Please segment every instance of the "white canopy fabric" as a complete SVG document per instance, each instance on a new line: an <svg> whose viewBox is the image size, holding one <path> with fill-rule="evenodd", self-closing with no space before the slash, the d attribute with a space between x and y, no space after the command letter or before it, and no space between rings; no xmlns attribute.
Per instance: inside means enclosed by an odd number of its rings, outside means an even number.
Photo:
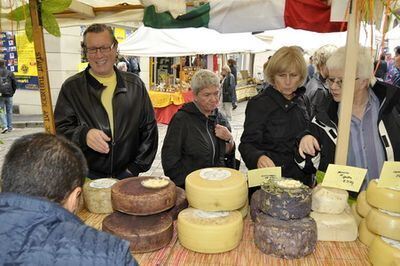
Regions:
<svg viewBox="0 0 400 266"><path fill-rule="evenodd" d="M289 46L296 45L301 47L307 51L311 51L315 50L324 45L331 44L340 47L346 45L347 32L321 33L314 32L303 30L299 30L288 27L284 29L269 30L259 34L255 35L259 38L267 42L270 46L270 50L276 50L283 46ZM359 40L360 44L364 46L371 47L371 37L373 37L373 41L372 43L373 47L376 47L376 38L380 39L380 33L376 30L372 35L370 32L370 26L360 28L360 36Z"/></svg>
<svg viewBox="0 0 400 266"><path fill-rule="evenodd" d="M124 42L119 45L119 52L124 55L139 56L170 57L200 54L221 54L245 52L249 52L254 53L268 50L268 45L264 42L254 36L250 33L241 33L221 34L214 30L205 28L160 29L156 29L142 26Z"/></svg>

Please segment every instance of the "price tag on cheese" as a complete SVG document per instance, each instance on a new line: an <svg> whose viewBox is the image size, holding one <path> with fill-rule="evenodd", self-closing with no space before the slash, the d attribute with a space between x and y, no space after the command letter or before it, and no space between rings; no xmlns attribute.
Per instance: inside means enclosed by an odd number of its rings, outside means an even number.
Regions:
<svg viewBox="0 0 400 266"><path fill-rule="evenodd" d="M393 189L400 190L400 162L389 162L385 161L383 166L382 169L378 183L377 187L382 188L389 188Z"/></svg>
<svg viewBox="0 0 400 266"><path fill-rule="evenodd" d="M272 177L281 178L281 167L265 167L267 168L263 168L251 170L248 171L248 186L251 187L259 186L264 182L266 178Z"/></svg>
<svg viewBox="0 0 400 266"><path fill-rule="evenodd" d="M359 191L364 179L367 172L367 169L360 168L348 166L337 165L333 164L329 164L324 178L322 184L322 186L337 188L351 191L358 192Z"/></svg>

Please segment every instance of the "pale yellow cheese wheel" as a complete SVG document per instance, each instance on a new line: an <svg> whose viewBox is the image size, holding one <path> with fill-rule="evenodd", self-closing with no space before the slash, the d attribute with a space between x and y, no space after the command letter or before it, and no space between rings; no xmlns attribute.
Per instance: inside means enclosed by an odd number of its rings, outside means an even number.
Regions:
<svg viewBox="0 0 400 266"><path fill-rule="evenodd" d="M249 201L247 200L244 206L238 209L238 210L242 215L242 216L244 220L247 215L249 210Z"/></svg>
<svg viewBox="0 0 400 266"><path fill-rule="evenodd" d="M362 219L363 219L362 215L361 217L357 211L357 204L356 202L351 205L351 210L352 214L354 217L358 226L359 226Z"/></svg>
<svg viewBox="0 0 400 266"><path fill-rule="evenodd" d="M105 214L114 212L113 211L111 199L111 187L119 181L117 179L109 178L103 178L99 179L86 181L83 187L83 192L84 200L86 207L90 212L95 213L103 213Z"/></svg>
<svg viewBox="0 0 400 266"><path fill-rule="evenodd" d="M367 228L366 219L362 219L359 226L359 240L364 244L368 246L370 246L372 242L377 235L373 233Z"/></svg>
<svg viewBox="0 0 400 266"><path fill-rule="evenodd" d="M392 213L383 210L379 210L373 207L366 218L367 225L369 230L374 233L382 236L396 240L400 241L400 214Z"/></svg>
<svg viewBox="0 0 400 266"><path fill-rule="evenodd" d="M192 207L207 211L230 211L239 209L246 203L248 192L247 184L245 176L240 172L236 170L228 168L216 168L207 168L198 170L193 172L186 177L185 186L187 200Z"/></svg>
<svg viewBox="0 0 400 266"><path fill-rule="evenodd" d="M365 218L368 214L372 207L367 201L366 196L366 191L361 191L363 192L360 192L357 198L357 211L361 216Z"/></svg>
<svg viewBox="0 0 400 266"><path fill-rule="evenodd" d="M397 190L385 188L377 188L378 183L376 179L370 181L367 189L367 193L366 197L369 204L377 208L392 212L400 213L400 190Z"/></svg>
<svg viewBox="0 0 400 266"><path fill-rule="evenodd" d="M231 250L238 246L241 240L243 232L243 220L242 215L239 211L219 212L207 212L192 208L188 208L179 213L177 227L179 241L181 245L190 250L202 253L219 253Z"/></svg>
<svg viewBox="0 0 400 266"><path fill-rule="evenodd" d="M372 242L368 250L368 257L373 266L398 266L397 262L399 262L400 258L400 242L391 240L383 237L377 236Z"/></svg>

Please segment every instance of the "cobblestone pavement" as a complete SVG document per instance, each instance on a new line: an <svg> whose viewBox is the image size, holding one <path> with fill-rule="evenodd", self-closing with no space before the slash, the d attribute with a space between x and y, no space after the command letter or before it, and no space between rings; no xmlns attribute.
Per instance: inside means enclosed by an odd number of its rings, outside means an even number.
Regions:
<svg viewBox="0 0 400 266"><path fill-rule="evenodd" d="M22 128L16 128L10 132L4 134L0 134L0 140L3 144L0 143L0 171L3 164L4 157L9 149L14 140L18 139L20 137L25 135L39 132L43 132L43 127L38 127L32 128L28 127ZM247 104L247 101L238 104L237 110L232 111L232 122L231 120L232 133L237 147L240 141L240 137L243 131L243 124L245 116L244 112ZM146 172L140 175L163 176L163 171L161 163L161 150L163 143L164 138L167 130L168 125L158 124L159 134L159 142L157 154L152 166L150 170ZM241 161L240 169L243 173L247 171L243 161ZM240 153L236 149L236 158L241 159Z"/></svg>

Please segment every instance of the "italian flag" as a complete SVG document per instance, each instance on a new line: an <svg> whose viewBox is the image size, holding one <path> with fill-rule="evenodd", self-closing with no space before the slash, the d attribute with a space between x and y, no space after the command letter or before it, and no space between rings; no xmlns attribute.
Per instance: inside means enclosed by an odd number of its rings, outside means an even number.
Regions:
<svg viewBox="0 0 400 266"><path fill-rule="evenodd" d="M257 32L288 27L317 32L333 32L346 30L346 23L338 22L330 22L331 7L329 1L317 0L211 0L207 3L195 8L184 14L175 17L168 11L157 13L154 5L145 5L143 22L145 26L156 28L206 27L214 29L222 33L243 32Z"/></svg>

